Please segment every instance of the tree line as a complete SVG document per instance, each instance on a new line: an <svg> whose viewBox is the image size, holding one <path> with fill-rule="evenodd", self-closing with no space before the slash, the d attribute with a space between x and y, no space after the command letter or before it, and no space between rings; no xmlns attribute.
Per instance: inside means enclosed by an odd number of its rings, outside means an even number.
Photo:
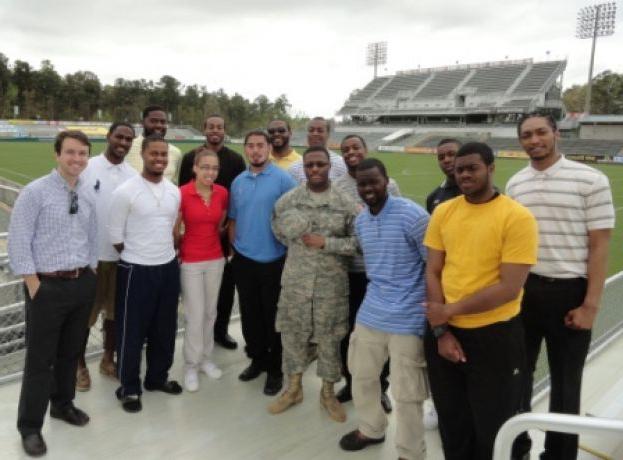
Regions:
<svg viewBox="0 0 623 460"><path fill-rule="evenodd" d="M592 81L591 98L591 108L590 112L593 114L623 114L623 75L606 70L594 77ZM567 111L572 112L583 112L585 101L587 88L587 84L581 85L574 85L564 91L563 98Z"/></svg>
<svg viewBox="0 0 623 460"><path fill-rule="evenodd" d="M228 125L228 134L239 135L250 129L267 126L268 121L275 118L286 119L295 127L303 126L307 119L289 117L288 112L290 104L285 94L272 101L263 94L250 101L236 92L232 97L222 90L208 91L205 86L193 85L184 85L173 76L165 75L155 82L151 80L130 80L118 77L112 85L103 85L96 74L90 71L80 71L61 76L49 60L42 61L38 69L32 67L28 62L16 60L11 64L6 56L0 52L0 119L15 118L27 119L105 121L122 120L130 122L139 122L141 110L149 104L163 105L170 114L172 123L190 125L200 129L207 114L218 113L223 115ZM20 111L15 115L15 106Z"/></svg>

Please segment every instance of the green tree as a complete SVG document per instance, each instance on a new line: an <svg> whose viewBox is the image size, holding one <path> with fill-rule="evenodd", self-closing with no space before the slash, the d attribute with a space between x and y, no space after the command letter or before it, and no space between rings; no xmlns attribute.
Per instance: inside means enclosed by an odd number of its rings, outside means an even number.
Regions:
<svg viewBox="0 0 623 460"><path fill-rule="evenodd" d="M618 74L607 70L594 77L592 85L591 106L591 113L596 114L623 114L623 74ZM563 100L568 111L573 112L582 112L584 109L587 87L586 83L583 85L575 85L565 91L563 95Z"/></svg>

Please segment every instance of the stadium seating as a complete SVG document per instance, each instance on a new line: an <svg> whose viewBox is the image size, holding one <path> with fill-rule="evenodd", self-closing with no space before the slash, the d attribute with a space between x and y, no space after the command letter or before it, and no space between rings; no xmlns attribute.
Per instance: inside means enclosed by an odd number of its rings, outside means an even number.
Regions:
<svg viewBox="0 0 623 460"><path fill-rule="evenodd" d="M566 61L550 61L534 63L530 58L525 60L490 62L397 72L393 75L373 78L361 91L354 91L338 113L357 122L382 119L425 122L437 122L439 116L448 116L456 119L476 114L481 120L488 115L502 120L508 115L519 114L545 107L559 117L563 108L558 80L566 66Z"/></svg>

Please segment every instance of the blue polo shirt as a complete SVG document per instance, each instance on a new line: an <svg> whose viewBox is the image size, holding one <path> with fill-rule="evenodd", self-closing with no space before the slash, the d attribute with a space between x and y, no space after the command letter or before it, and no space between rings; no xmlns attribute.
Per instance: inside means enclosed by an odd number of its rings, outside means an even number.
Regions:
<svg viewBox="0 0 623 460"><path fill-rule="evenodd" d="M296 182L289 174L270 162L262 172L255 174L248 169L237 176L232 183L230 191L230 200L228 214L229 218L235 221L235 235L233 245L236 251L246 257L258 262L267 263L282 257L286 251L286 247L275 238L271 228L271 220L275 202L284 194L296 186Z"/></svg>
<svg viewBox="0 0 623 460"><path fill-rule="evenodd" d="M367 277L369 281L365 297L358 312L356 321L364 326L392 334L403 334L423 336L426 320L425 312L422 304L426 299L425 276L426 249L423 240L429 219L428 213L420 206L405 198L389 196L382 210L376 215L372 215L367 207L358 216L355 223L355 231L362 249Z"/></svg>

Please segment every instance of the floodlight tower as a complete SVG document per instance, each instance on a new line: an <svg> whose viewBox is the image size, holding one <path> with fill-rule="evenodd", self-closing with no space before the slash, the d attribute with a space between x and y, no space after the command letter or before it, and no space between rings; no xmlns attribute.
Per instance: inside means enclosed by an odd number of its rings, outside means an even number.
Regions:
<svg viewBox="0 0 623 460"><path fill-rule="evenodd" d="M387 42L376 42L372 43L369 43L367 47L367 52L366 65L374 67L374 78L378 77L377 76L377 69L378 65L386 64L387 60Z"/></svg>
<svg viewBox="0 0 623 460"><path fill-rule="evenodd" d="M584 113L589 114L591 106L591 96L593 69L595 49L597 37L613 35L615 27L616 6L616 2L607 2L585 7L579 10L577 17L577 21L576 38L583 39L592 38L592 45L587 88Z"/></svg>

